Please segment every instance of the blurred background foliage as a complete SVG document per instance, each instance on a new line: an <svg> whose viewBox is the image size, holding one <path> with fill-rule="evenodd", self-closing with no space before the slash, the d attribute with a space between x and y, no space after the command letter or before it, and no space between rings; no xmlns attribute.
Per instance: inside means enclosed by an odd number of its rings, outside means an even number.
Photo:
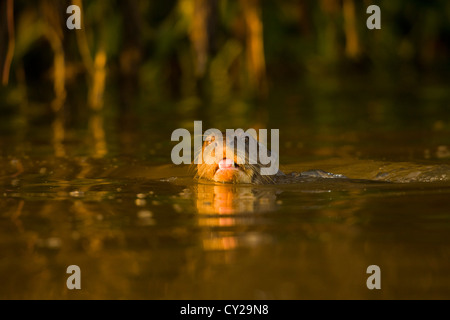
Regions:
<svg viewBox="0 0 450 320"><path fill-rule="evenodd" d="M363 84L367 87L382 88L402 83L420 85L427 81L442 83L448 80L450 47L450 2L442 0L377 0L300 0L296 1L252 0L239 1L221 0L179 0L157 1L131 0L40 0L36 1L0 0L0 65L3 85L0 89L1 114L17 113L59 114L61 130L72 119L82 119L88 113L107 109L110 114L149 112L156 116L176 116L180 124L189 127L194 119L206 120L214 114L226 114L234 116L235 125L248 126L250 118L264 126L271 114L286 104L300 106L306 102L297 93L306 88L317 88L338 90L347 86L357 88ZM70 30L66 27L67 7L73 3L82 9L82 30ZM381 8L382 30L368 30L366 8L374 3ZM337 116L320 109L321 117ZM102 121L90 125L102 127ZM58 136L55 122L54 137Z"/></svg>

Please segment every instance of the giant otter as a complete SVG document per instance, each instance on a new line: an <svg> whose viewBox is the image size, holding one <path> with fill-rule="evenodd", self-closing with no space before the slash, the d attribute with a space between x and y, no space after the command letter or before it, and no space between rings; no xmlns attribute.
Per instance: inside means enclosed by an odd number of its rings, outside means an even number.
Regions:
<svg viewBox="0 0 450 320"><path fill-rule="evenodd" d="M234 183L269 184L275 182L275 177L284 175L279 169L275 175L265 175L261 174L261 169L268 166L261 163L259 153L262 149L270 156L271 152L261 145L253 136L245 134L236 134L234 142L226 140L226 136L223 132L222 139L223 146L222 150L218 149L222 152L222 156L215 156L216 149L210 148L209 151L206 147L212 144L217 144L220 139L216 139L216 135L212 134L205 136L201 151L197 149L196 158L202 156L202 161L195 162L202 162L195 165L196 175L199 179L204 179L222 183ZM250 147L251 143L257 144L257 153L251 154ZM237 147L240 139L246 149L241 151ZM227 150L234 155L233 158L227 158ZM251 163L250 158L256 159L256 163Z"/></svg>
<svg viewBox="0 0 450 320"><path fill-rule="evenodd" d="M280 170L272 175L265 175L261 174L261 169L268 166L261 163L259 152L262 150L270 156L272 152L269 150L251 135L243 134L237 134L234 139L234 142L229 141L225 138L225 134L222 134L222 138L223 147L221 151L222 156L216 156L215 151L217 149L210 148L209 153L206 147L212 144L217 144L220 139L216 139L215 134L210 134L203 139L204 141L201 150L196 150L197 163L194 167L197 179L203 179L221 183L269 184L298 182L313 178L347 178L342 175L329 173L322 170L311 170L299 173L293 172L287 175ZM235 147L240 139L245 145L245 152L239 152L239 148ZM252 155L250 149L250 143L256 143L258 152ZM227 158L227 150L231 150L232 158ZM253 164L248 160L253 157L257 161ZM197 160L201 155L202 161Z"/></svg>

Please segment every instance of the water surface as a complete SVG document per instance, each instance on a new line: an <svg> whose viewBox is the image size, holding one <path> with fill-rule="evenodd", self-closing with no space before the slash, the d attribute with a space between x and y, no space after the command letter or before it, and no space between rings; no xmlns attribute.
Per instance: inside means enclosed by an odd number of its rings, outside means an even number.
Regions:
<svg viewBox="0 0 450 320"><path fill-rule="evenodd" d="M163 111L154 112L94 113L69 121L48 114L25 115L14 112L1 119L0 169L0 298L8 299L366 299L450 298L450 128L447 97L412 99L397 95L377 96L328 96L324 93L313 98L304 93L272 101L266 127L280 129L281 142L280 157L283 171L287 173L318 169L345 175L350 179L319 179L266 186L238 185L220 185L194 180L187 167L170 164L170 133L178 127L187 127L200 118L182 112L173 118ZM213 112L205 124L235 128L245 123L250 127L259 124L244 117L216 118ZM71 291L66 288L66 267L78 264L82 274L82 290ZM377 264L381 269L381 290L368 290L366 268ZM397 104L403 105L395 116L391 107Z"/></svg>

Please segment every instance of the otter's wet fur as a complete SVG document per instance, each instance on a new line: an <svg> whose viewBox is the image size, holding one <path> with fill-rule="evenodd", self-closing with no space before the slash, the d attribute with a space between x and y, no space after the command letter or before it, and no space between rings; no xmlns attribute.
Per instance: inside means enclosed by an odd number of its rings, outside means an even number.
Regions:
<svg viewBox="0 0 450 320"><path fill-rule="evenodd" d="M272 157L272 152L265 147L257 140L253 136L244 134L236 134L234 141L234 146L226 139L226 135L222 132L223 142L223 157L216 157L214 148L210 154L205 154L205 148L209 145L213 143L217 144L214 134L210 134L203 139L204 141L200 150L196 150L195 157L196 161L192 168L195 172L196 179L203 179L223 183L236 183L259 184L274 184L276 176L285 176L279 169L275 175L265 175L261 174L261 169L270 165L263 165L260 160L259 153L261 151L266 152L268 157ZM227 174L219 174L219 163L217 159L226 159L226 154L227 150L231 151L234 156L233 170L228 170ZM257 156L253 155L254 161L249 160L253 158L250 152L250 146L251 142L255 143L257 147ZM236 147L239 139L244 142L245 148L244 152ZM200 155L202 158L202 163L198 163ZM207 164L205 160L209 160L211 164ZM249 162L256 162L255 165Z"/></svg>

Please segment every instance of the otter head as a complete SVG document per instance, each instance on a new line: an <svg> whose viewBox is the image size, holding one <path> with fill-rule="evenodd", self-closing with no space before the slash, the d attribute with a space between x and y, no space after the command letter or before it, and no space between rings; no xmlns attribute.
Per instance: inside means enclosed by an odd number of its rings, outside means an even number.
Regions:
<svg viewBox="0 0 450 320"><path fill-rule="evenodd" d="M202 157L201 161L197 161L196 169L198 178L223 183L273 183L273 176L265 175L261 175L261 168L268 166L261 164L258 154L259 151L270 152L257 141L253 136L238 131L231 140L234 140L228 142L225 134L220 135L213 133L205 136L201 151L196 153L198 158Z"/></svg>

